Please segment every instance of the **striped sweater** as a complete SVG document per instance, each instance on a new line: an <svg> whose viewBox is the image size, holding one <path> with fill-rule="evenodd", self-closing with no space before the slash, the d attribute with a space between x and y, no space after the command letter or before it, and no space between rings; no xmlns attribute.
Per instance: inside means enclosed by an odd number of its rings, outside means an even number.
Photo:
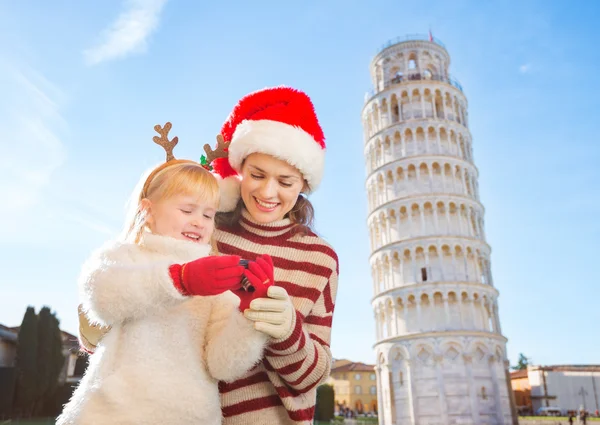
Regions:
<svg viewBox="0 0 600 425"><path fill-rule="evenodd" d="M267 224L257 224L245 210L240 221L241 227L234 232L223 229L217 230L216 236L220 253L240 256L252 260L261 254L268 254L273 258L275 285L285 288L290 296L296 309L291 336L283 340L272 340L266 349L263 361L234 383L219 383L224 425L238 425L311 424L313 420L317 386L328 378L331 365L330 336L338 279L338 260L335 251L323 240L315 234L301 234L294 231L294 225L287 219Z"/></svg>

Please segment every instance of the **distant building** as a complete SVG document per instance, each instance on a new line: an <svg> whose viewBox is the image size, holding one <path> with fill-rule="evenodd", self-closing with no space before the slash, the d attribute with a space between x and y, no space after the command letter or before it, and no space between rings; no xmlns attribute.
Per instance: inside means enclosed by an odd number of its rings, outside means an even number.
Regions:
<svg viewBox="0 0 600 425"><path fill-rule="evenodd" d="M87 367L88 356L81 353L78 338L70 333L62 331L63 350L63 354L65 357L65 361L59 378L60 382L74 383L78 383L81 379Z"/></svg>
<svg viewBox="0 0 600 425"><path fill-rule="evenodd" d="M65 331L61 331L62 341L62 350L65 360L59 379L59 383L76 383L80 380L87 365L87 356L83 356L79 355L79 345L77 337ZM16 352L18 335L20 327L8 327L0 324L0 367L14 367L16 360Z"/></svg>
<svg viewBox="0 0 600 425"><path fill-rule="evenodd" d="M345 359L333 360L331 373L328 383L334 387L335 397L335 409L336 413L343 413L347 409L355 414L370 413L377 413L377 383L375 371L375 365L371 365L359 362L354 362Z"/></svg>
<svg viewBox="0 0 600 425"><path fill-rule="evenodd" d="M10 328L0 324L0 367L10 367L14 366L16 356L17 334L14 330L14 328Z"/></svg>
<svg viewBox="0 0 600 425"><path fill-rule="evenodd" d="M523 410L523 406L529 406L534 414L541 407L557 407L565 411L576 411L582 408L592 413L600 409L600 365L553 365L551 366L530 366L525 370L511 373L511 383L515 396L516 404Z"/></svg>
<svg viewBox="0 0 600 425"><path fill-rule="evenodd" d="M528 371L525 369L516 371L510 373L511 382L511 386L514 394L516 407L517 410L520 415L529 415L533 414L533 409L531 399L531 388L528 376Z"/></svg>

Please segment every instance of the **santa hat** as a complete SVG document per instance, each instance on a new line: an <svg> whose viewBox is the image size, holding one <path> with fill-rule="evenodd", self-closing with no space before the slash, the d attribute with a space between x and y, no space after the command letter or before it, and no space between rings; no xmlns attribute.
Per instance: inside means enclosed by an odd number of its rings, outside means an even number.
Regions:
<svg viewBox="0 0 600 425"><path fill-rule="evenodd" d="M308 184L310 193L319 186L323 175L325 151L325 139L310 99L304 92L288 87L275 87L257 91L242 98L234 108L221 130L228 154L228 158L217 158L212 163L213 170L221 179L221 211L230 211L234 209L240 197L239 187L240 183L238 174L245 158L252 153L264 153L285 161L299 170Z"/></svg>

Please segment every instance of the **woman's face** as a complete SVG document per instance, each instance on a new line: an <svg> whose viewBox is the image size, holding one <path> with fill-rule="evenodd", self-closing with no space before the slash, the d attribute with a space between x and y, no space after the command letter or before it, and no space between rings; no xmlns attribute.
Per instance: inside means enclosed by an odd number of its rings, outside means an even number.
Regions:
<svg viewBox="0 0 600 425"><path fill-rule="evenodd" d="M241 196L247 210L258 223L269 223L280 220L293 208L304 185L304 180L302 175L297 169L286 162L269 155L260 153L253 153L246 158L241 171L242 176L241 187Z"/></svg>

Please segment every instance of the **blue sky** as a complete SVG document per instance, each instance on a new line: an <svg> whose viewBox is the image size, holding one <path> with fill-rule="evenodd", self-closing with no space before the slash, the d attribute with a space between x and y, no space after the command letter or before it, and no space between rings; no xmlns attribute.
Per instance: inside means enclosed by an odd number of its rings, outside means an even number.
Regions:
<svg viewBox="0 0 600 425"><path fill-rule="evenodd" d="M373 363L374 327L364 184L363 138L360 115L365 92L370 89L369 63L381 44L396 36L431 31L450 50L452 74L461 81L469 101L469 113L488 241L492 247L492 270L499 293L500 317L512 364L522 351L537 364L600 363L600 344L595 325L600 322L596 270L600 231L600 152L597 129L600 107L600 35L594 27L600 14L600 4L592 2L497 1L381 1L229 2L225 4L170 0L114 0L99 2L0 2L0 81L3 95L0 99L1 150L0 207L0 324L19 325L27 305L53 307L66 331L76 332L76 279L83 259L122 227L125 203L142 171L164 159L160 149L150 142L155 124L171 120L180 139L176 155L198 160L205 142L211 142L233 105L244 94L263 87L284 84L305 90L313 99L327 138L328 154L324 183L312 198L317 212L317 230L339 250L341 273L332 341L333 356Z"/></svg>

